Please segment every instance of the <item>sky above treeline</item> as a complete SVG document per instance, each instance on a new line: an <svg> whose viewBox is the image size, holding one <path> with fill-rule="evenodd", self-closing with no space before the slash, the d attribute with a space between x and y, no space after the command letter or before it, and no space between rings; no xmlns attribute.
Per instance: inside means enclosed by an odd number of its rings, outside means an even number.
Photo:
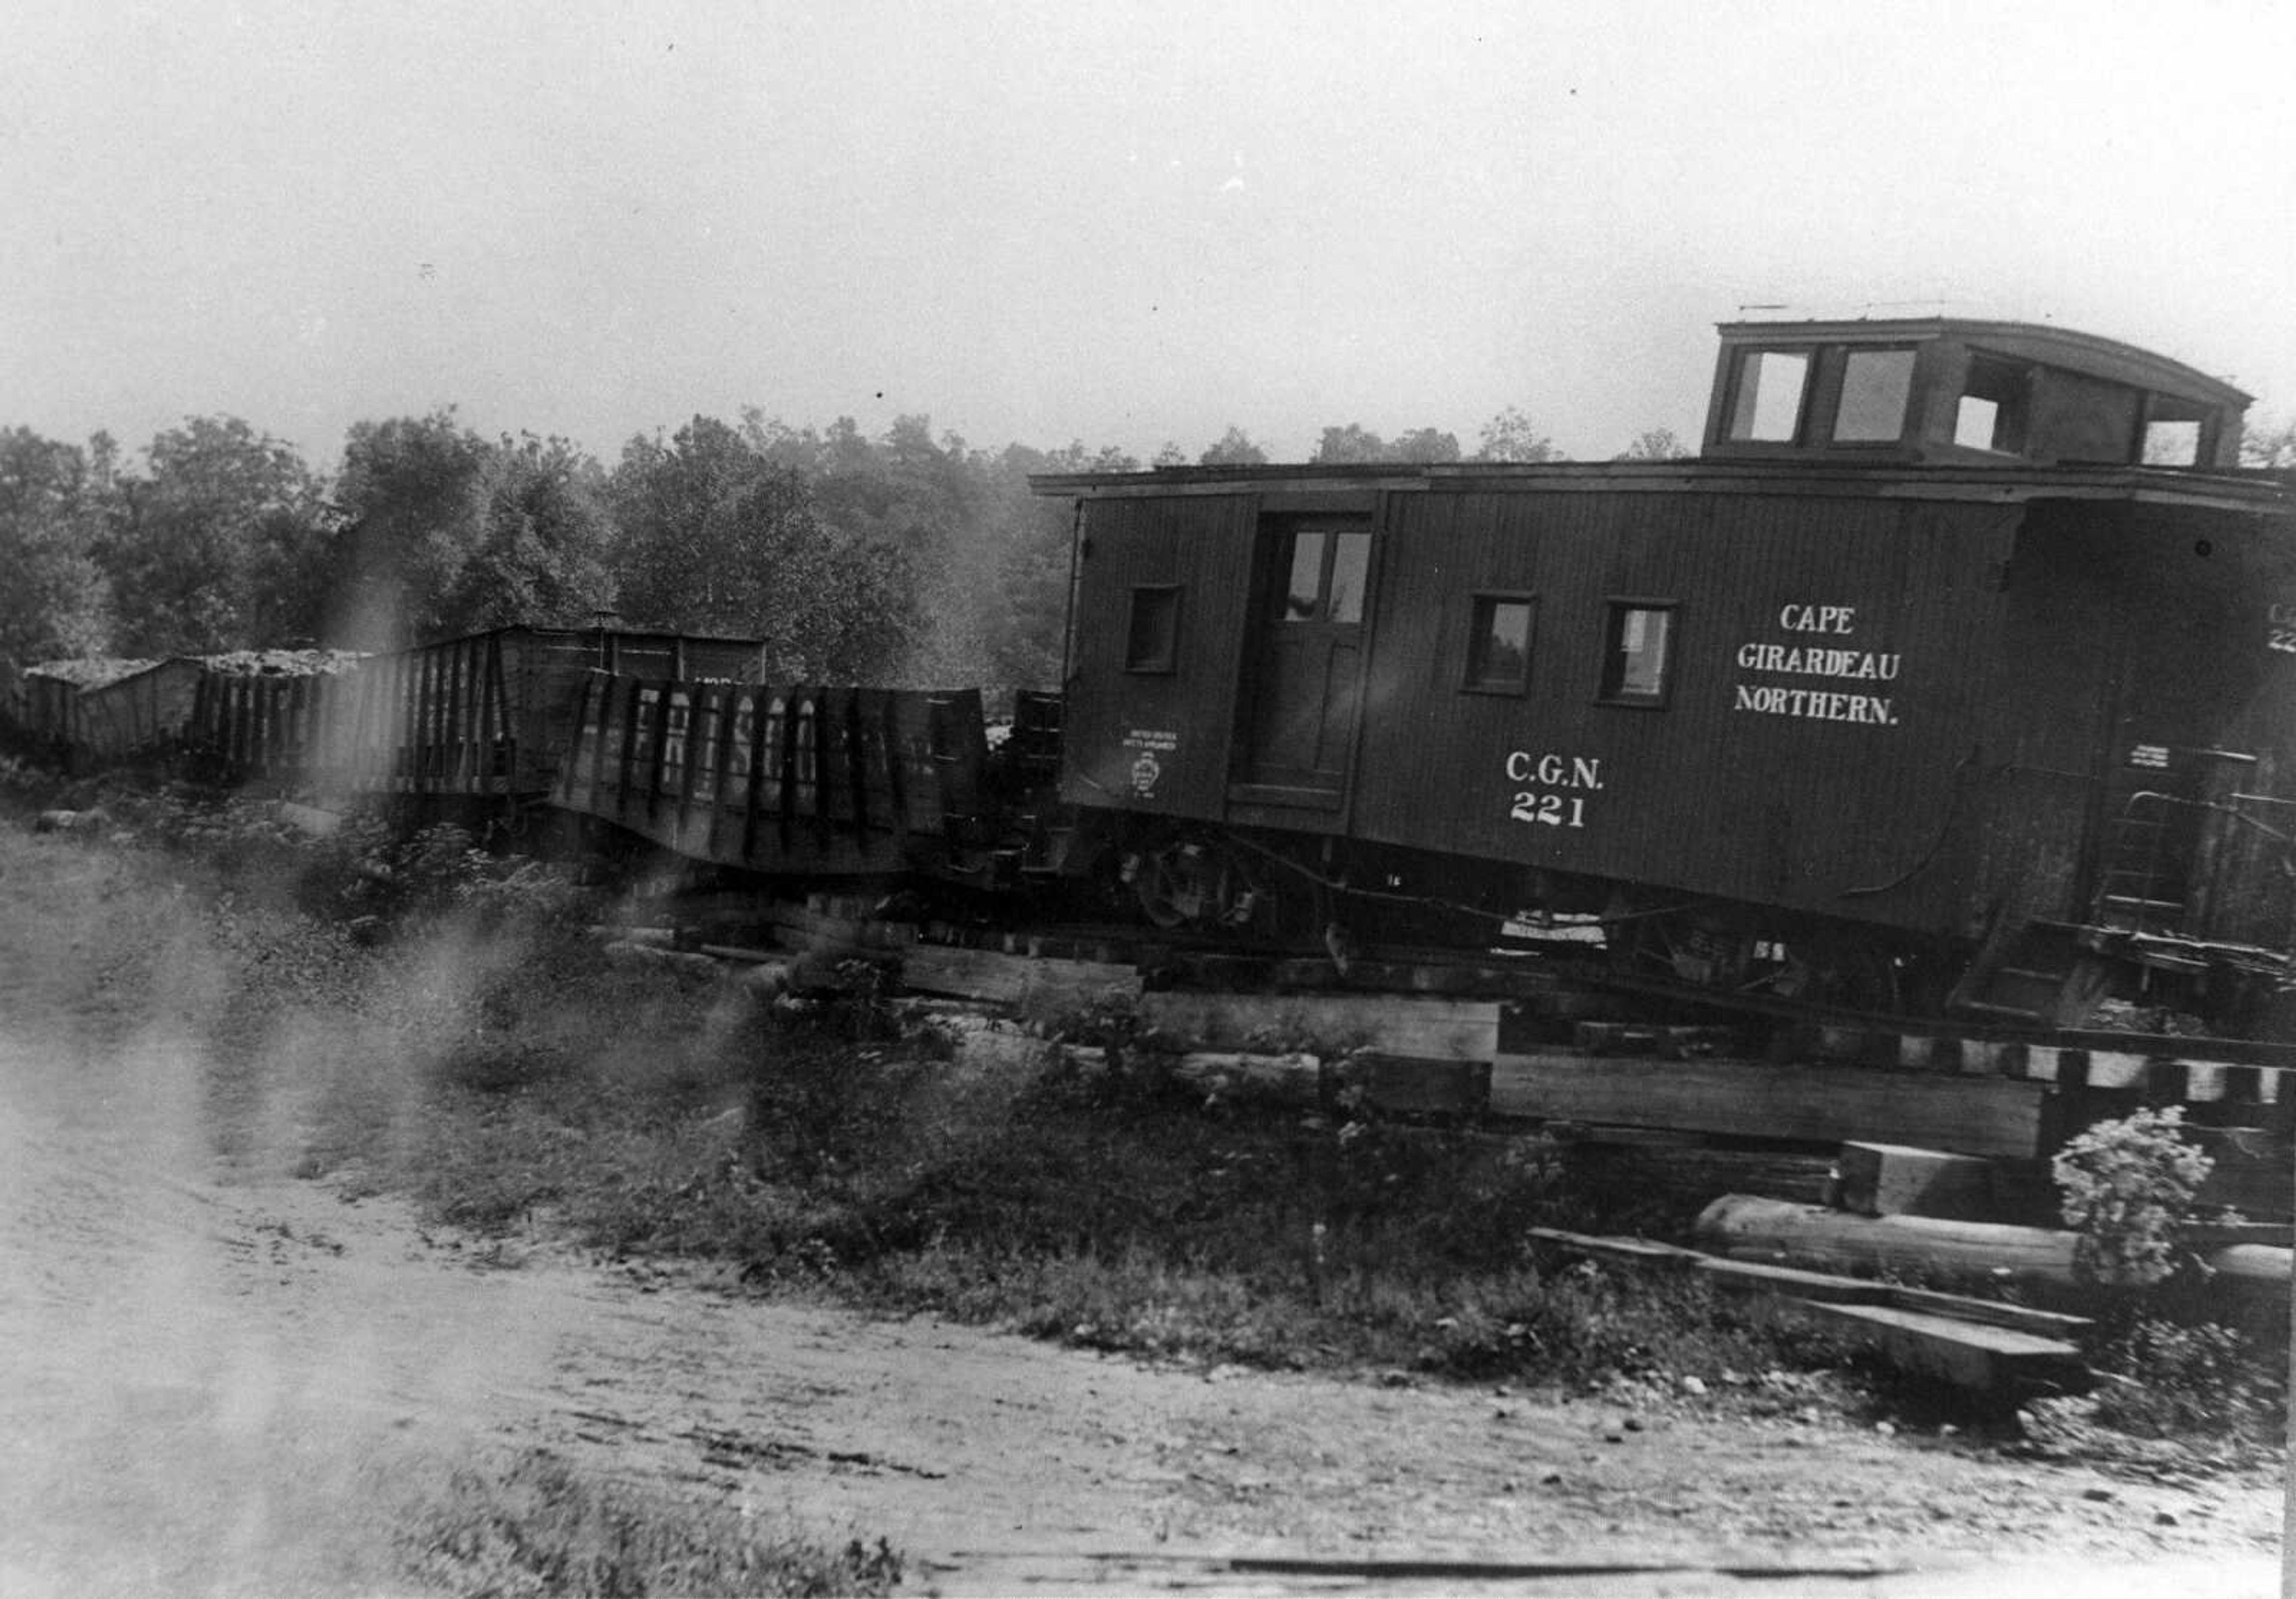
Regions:
<svg viewBox="0 0 2296 1599"><path fill-rule="evenodd" d="M1606 457L1654 426L1695 439L1712 370L1713 324L1745 314L1981 315L2052 322L2157 348L2259 395L2259 414L2296 414L2296 8L2281 0L1889 5L1847 0L1442 3L684 4L19 0L0 60L0 422L78 441L102 427L133 449L188 414L236 414L331 466L352 422L455 406L476 430L566 435L611 461L627 439L753 407L800 426L850 415L870 434L914 412L973 444L1204 448L1233 423L1282 459L1305 459L1326 424L1475 432L1515 406L1572 455Z"/></svg>

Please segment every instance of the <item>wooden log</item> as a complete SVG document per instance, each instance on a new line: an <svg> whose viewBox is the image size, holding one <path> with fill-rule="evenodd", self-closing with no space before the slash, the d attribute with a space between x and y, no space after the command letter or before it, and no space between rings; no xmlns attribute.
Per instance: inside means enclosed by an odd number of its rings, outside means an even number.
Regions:
<svg viewBox="0 0 2296 1599"><path fill-rule="evenodd" d="M1817 1319L1833 1321L1871 1337L1898 1368L1942 1381L1968 1391L1996 1396L2009 1403L2032 1395L2087 1390L2092 1381L2076 1344L2011 1328L1980 1324L1894 1307L1808 1301L1808 1312Z"/></svg>
<svg viewBox="0 0 2296 1599"><path fill-rule="evenodd" d="M2004 1080L1743 1062L1595 1058L1555 1051L1501 1054L1493 1061L1490 1110L1496 1115L1685 1128L1724 1135L1836 1144L1881 1135L1960 1153L2031 1157L2038 1152L2044 1090L2039 1085Z"/></svg>
<svg viewBox="0 0 2296 1599"><path fill-rule="evenodd" d="M2073 1286L2073 1233L1991 1223L1898 1216L1874 1218L1734 1193L1714 1201L1698 1218L1693 1233L1702 1246L1734 1259L1784 1261L1862 1271L1944 1272L1964 1277L1998 1276L2062 1288Z"/></svg>
<svg viewBox="0 0 2296 1599"><path fill-rule="evenodd" d="M2085 1286L2074 1274L2075 1234L2068 1231L1909 1216L1866 1217L1743 1194L1731 1194L1715 1201L1699 1217L1693 1232L1703 1246L1734 1259L1800 1262L1869 1271L1904 1271L2002 1279L2056 1292ZM2291 1250L2245 1242L2202 1252L2221 1292L2246 1310L2287 1301Z"/></svg>
<svg viewBox="0 0 2296 1599"><path fill-rule="evenodd" d="M1836 1161L1839 1178L1837 1202L1841 1209L1866 1216L1907 1215L1977 1220L1993 1217L1993 1176L1989 1160L1904 1145L1858 1141L1843 1144Z"/></svg>
<svg viewBox="0 0 2296 1599"><path fill-rule="evenodd" d="M1142 996L1141 1019L1157 1029L1215 1048L1234 1048L1268 1039L1315 1045L1329 1053L1366 1049L1426 1059L1488 1061L1496 1052L1499 1006L1497 1002L1342 994L1281 996L1160 991Z"/></svg>
<svg viewBox="0 0 2296 1599"><path fill-rule="evenodd" d="M1081 1005L1103 1000L1135 1000L1141 995L1141 979L1136 968L1118 964L1010 955L990 951L917 944L902 950L901 984L914 992L964 997L1008 1005Z"/></svg>

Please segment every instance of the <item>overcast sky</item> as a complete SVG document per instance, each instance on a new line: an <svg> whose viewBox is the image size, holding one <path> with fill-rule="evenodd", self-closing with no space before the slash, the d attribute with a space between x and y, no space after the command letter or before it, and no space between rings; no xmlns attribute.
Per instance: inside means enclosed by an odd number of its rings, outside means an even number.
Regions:
<svg viewBox="0 0 2296 1599"><path fill-rule="evenodd" d="M2273 0L2153 5L1800 3L1218 4L537 3L18 4L0 64L0 422L78 441L104 427L134 449L186 414L238 414L332 471L350 422L456 405L474 428L568 434L611 461L627 437L751 406L800 424L922 412L972 443L1202 447L1234 422L1283 459L1305 458L1324 423L1475 433L1502 406L1520 406L1571 454L1606 457L1652 425L1695 435L1711 370L1712 325L1748 307L2043 319L2161 349L2296 413L2296 4Z"/></svg>

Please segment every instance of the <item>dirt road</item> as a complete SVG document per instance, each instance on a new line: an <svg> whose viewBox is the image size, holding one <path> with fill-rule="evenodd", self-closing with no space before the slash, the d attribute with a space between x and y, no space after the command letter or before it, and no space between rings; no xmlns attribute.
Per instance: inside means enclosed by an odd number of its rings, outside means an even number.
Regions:
<svg viewBox="0 0 2296 1599"><path fill-rule="evenodd" d="M390 1590L390 1517L462 1462L544 1446L583 1468L890 1538L910 1554L910 1590L1451 1591L1702 1593L1793 1570L1792 1593L2276 1592L2280 1497L2263 1482L2172 1486L2039 1463L1974 1457L1940 1441L1857 1431L1819 1417L1730 1418L1678 1398L1591 1401L1218 1369L1160 1369L934 1322L874 1323L832 1308L757 1301L568 1255L536 1240L488 1245L425 1231L400 1203L292 1179L258 1159L219 1160L209 1136L204 1069L171 1021L204 992L192 951L164 983L98 981L78 962L127 917L168 939L172 912L122 868L53 840L0 833L0 1593L292 1593Z"/></svg>

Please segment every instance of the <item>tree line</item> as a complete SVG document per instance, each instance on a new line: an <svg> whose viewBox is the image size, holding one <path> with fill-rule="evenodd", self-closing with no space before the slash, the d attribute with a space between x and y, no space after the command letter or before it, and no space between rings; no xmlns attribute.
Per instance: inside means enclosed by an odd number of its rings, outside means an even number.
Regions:
<svg viewBox="0 0 2296 1599"><path fill-rule="evenodd" d="M299 644L371 650L509 624L676 629L768 640L771 668L786 679L918 684L1051 684L1057 676L1069 565L1069 508L1029 494L1030 473L1137 470L1142 463L1116 448L978 448L909 414L873 438L847 417L826 428L795 427L751 408L734 421L698 416L672 434L632 438L611 467L564 438L480 435L451 409L353 425L333 472L316 472L292 447L232 416L191 417L130 458L103 432L81 447L17 426L0 436L0 658L20 663L90 654L152 657ZM1471 455L1450 432L1414 429L1390 440L1357 422L1323 429L1314 462L1553 461L1560 453L1518 407L1485 426ZM1199 464L1262 464L1268 455L1239 427L1196 455ZM1661 429L1638 438L1629 456L1687 453ZM1185 453L1168 444L1150 464L1186 464Z"/></svg>

